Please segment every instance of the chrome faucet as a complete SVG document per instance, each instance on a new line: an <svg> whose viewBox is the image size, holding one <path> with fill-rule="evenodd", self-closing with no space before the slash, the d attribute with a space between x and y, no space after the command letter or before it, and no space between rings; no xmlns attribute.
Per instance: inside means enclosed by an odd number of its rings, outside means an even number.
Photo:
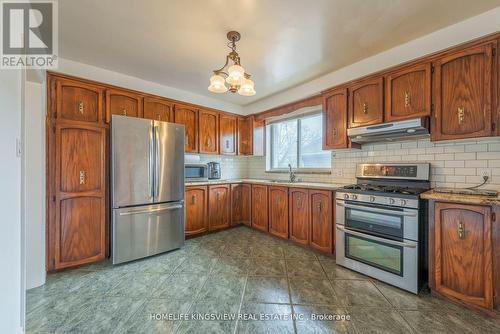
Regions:
<svg viewBox="0 0 500 334"><path fill-rule="evenodd" d="M292 168L291 164L288 164L289 170L289 182L292 183L296 181L296 176L292 169Z"/></svg>

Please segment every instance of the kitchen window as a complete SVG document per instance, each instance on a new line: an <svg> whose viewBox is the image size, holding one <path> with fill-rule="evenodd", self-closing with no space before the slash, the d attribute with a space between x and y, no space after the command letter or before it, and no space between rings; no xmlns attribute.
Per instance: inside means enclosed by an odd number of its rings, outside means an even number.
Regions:
<svg viewBox="0 0 500 334"><path fill-rule="evenodd" d="M289 163L295 170L306 172L311 171L330 172L331 166L331 151L322 151L322 138L323 120L321 110L316 112L292 118L285 119L272 122L266 126L268 142L266 161L266 171L287 171Z"/></svg>

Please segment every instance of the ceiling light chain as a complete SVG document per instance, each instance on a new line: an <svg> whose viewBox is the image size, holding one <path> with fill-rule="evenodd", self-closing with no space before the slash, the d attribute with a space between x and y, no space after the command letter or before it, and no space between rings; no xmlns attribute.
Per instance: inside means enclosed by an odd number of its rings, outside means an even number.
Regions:
<svg viewBox="0 0 500 334"><path fill-rule="evenodd" d="M213 71L214 75L210 79L210 83L208 90L215 93L223 93L229 90L229 91L233 93L237 92L241 95L246 96L250 96L255 95L254 83L250 78L250 74L246 73L240 62L240 57L236 50L236 42L240 40L241 35L235 31L231 31L226 34L229 41L227 45L232 51L227 55L225 64L219 69ZM228 67L230 59L234 64ZM227 72L223 71L227 66ZM229 87L225 84L229 84Z"/></svg>

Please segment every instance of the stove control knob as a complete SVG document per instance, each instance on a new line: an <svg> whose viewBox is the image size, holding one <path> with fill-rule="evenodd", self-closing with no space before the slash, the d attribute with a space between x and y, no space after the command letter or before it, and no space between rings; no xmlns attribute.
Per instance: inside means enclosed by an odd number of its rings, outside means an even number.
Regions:
<svg viewBox="0 0 500 334"><path fill-rule="evenodd" d="M352 198L352 199L357 200L357 195L354 195L353 193Z"/></svg>
<svg viewBox="0 0 500 334"><path fill-rule="evenodd" d="M390 204L394 204L395 202L396 201L392 198L389 198L389 202Z"/></svg>
<svg viewBox="0 0 500 334"><path fill-rule="evenodd" d="M344 194L344 198L347 199L349 199L349 195L348 194Z"/></svg>
<svg viewBox="0 0 500 334"><path fill-rule="evenodd" d="M401 199L401 202L400 202L402 206L405 206L407 203L407 201L403 199Z"/></svg>
<svg viewBox="0 0 500 334"><path fill-rule="evenodd" d="M370 196L370 202L374 202L375 200L375 196Z"/></svg>

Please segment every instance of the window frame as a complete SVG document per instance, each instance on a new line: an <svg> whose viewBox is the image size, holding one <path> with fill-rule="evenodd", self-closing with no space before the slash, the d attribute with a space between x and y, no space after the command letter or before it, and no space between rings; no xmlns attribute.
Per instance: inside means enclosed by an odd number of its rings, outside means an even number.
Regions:
<svg viewBox="0 0 500 334"><path fill-rule="evenodd" d="M331 174L331 155L330 158L330 167L325 168L319 167L299 167L301 148L299 141L301 137L301 123L302 119L310 117L318 116L322 117L322 112L321 110L278 120L266 125L266 137L268 138L266 150L270 154L266 154L266 173L289 173L289 168L273 168L273 158L274 156L273 151L274 129L273 125L284 122L295 120L297 125L297 138L296 145L297 143L296 151L297 167L293 167L293 171L296 173L309 174Z"/></svg>

